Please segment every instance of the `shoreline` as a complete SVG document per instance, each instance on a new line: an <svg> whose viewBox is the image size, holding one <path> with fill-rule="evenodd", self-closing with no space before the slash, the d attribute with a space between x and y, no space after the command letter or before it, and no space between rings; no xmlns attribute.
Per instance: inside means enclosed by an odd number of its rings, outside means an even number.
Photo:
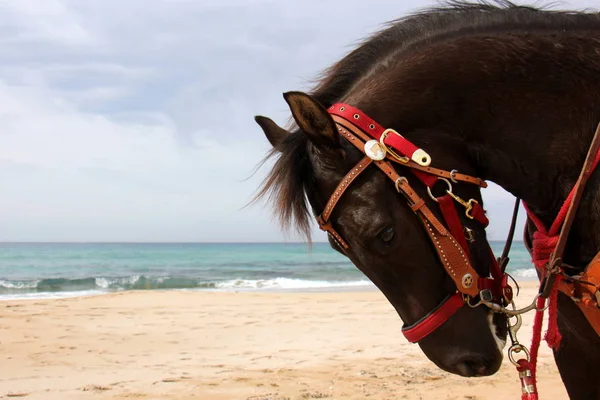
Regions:
<svg viewBox="0 0 600 400"><path fill-rule="evenodd" d="M380 291L373 283L364 281L368 283L357 285L352 280L353 284L347 285L324 286L310 287L286 288L271 287L265 288L196 288L171 288L149 289L114 289L116 290L105 289L70 291L43 292L13 293L4 295L0 294L0 304L9 301L44 300L93 297L121 293L137 292L146 293L177 292L216 293L334 293L341 292L350 293L368 291ZM539 283L537 277L520 277L516 280L519 285L524 284Z"/></svg>

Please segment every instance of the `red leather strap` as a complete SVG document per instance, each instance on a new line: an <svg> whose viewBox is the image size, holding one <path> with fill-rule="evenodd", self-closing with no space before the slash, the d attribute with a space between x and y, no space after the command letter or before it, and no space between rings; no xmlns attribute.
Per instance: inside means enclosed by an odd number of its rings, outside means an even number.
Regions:
<svg viewBox="0 0 600 400"><path fill-rule="evenodd" d="M402 328L402 332L409 342L415 343L423 339L435 330L445 322L465 304L460 293L456 291L456 293L448 297L433 310L424 317L412 325L406 325Z"/></svg>
<svg viewBox="0 0 600 400"><path fill-rule="evenodd" d="M453 236L435 216L405 178L400 176L388 160L372 161L378 168L382 170L395 185L397 190L403 194L408 200L409 204L421 219L427 234L429 235L434 246L444 267L462 293L474 297L479 293L477 286L479 276L471 264L467 254ZM337 127L341 135L358 148L361 149L361 142L358 137L359 128L354 126L345 127L341 125ZM334 232L333 228L328 227L329 232ZM320 226L323 226L320 220Z"/></svg>
<svg viewBox="0 0 600 400"><path fill-rule="evenodd" d="M348 248L347 244L329 223L330 215L337 202L355 178L366 169L367 165L373 164L383 171L394 184L397 190L405 196L411 209L417 214L432 242L446 271L454 281L459 291L447 297L433 310L414 324L402 328L403 333L411 343L418 342L434 331L459 310L464 304L463 294L473 297L478 295L481 288L491 289L495 296L507 282L497 268L492 267L492 278L480 278L470 262L469 250L462 224L456 209L455 200L468 209L473 201L466 203L460 198L445 194L437 200L448 229L436 218L425 202L410 185L407 178L399 175L391 162L395 162L404 166L423 183L430 188L441 178L454 182L464 182L484 187L488 186L481 179L459 173L455 170L447 171L428 166L428 155L424 152L418 152L419 148L393 130L386 130L361 111L347 104L334 104L329 110L342 136L366 155L365 144L373 139L381 142L382 134L386 153L385 158L374 160L364 157L342 180L329 200L322 214L317 218L320 228L329 232L344 248ZM486 227L489 222L481 206L476 202L470 212L473 218ZM415 160L405 158L414 156Z"/></svg>
<svg viewBox="0 0 600 400"><path fill-rule="evenodd" d="M419 148L415 145L402 136L394 133L390 133L384 140L384 144L392 147L400 152L400 154L407 156L407 157L412 158L413 155Z"/></svg>
<svg viewBox="0 0 600 400"><path fill-rule="evenodd" d="M442 214L451 233L464 250L468 258L471 260L470 253L464 233L462 224L457 213L453 198L449 195L445 195L437 198Z"/></svg>
<svg viewBox="0 0 600 400"><path fill-rule="evenodd" d="M372 138L379 141L385 130L385 129L374 120L360 110L347 104L337 103L331 106L328 111L331 114L341 117L355 125ZM407 157L410 159L419 148L401 135L394 132L387 135L383 143L396 150L399 154ZM413 170L414 175L418 177L423 183L429 187L433 186L437 180L436 177L418 170Z"/></svg>
<svg viewBox="0 0 600 400"><path fill-rule="evenodd" d="M358 127L364 132L378 141L385 129L374 120L360 110L347 104L339 103L335 103L327 110L331 114L339 116L347 120Z"/></svg>
<svg viewBox="0 0 600 400"><path fill-rule="evenodd" d="M347 104L337 103L331 106L328 110L330 114L337 115L351 122L374 139L379 140L385 131L385 129L374 120L358 109ZM411 158L413 155L419 148L402 136L394 133L389 133L384 141L385 145L392 147L400 153L400 154Z"/></svg>
<svg viewBox="0 0 600 400"><path fill-rule="evenodd" d="M456 170L448 171L428 166L422 166L410 160L408 163L402 164L411 169L409 170L427 186L431 187L438 181L437 177L442 177L457 182L462 182L474 184L480 187L485 188L489 185L482 179L460 173ZM359 138L365 142L366 142L376 137L374 136L369 136L351 121L349 121L333 113L332 116L333 120L344 128L350 130ZM393 157L387 156L390 161L396 161ZM369 117L361 112L361 113L367 119ZM332 110L330 107L330 113Z"/></svg>
<svg viewBox="0 0 600 400"><path fill-rule="evenodd" d="M475 220L482 224L484 228L488 226L489 224L489 220L485 214L485 212L483 208L479 203L475 203L471 211L471 215L473 216Z"/></svg>
<svg viewBox="0 0 600 400"><path fill-rule="evenodd" d="M438 177L434 175L428 174L424 172L415 169L411 169L412 174L416 176L420 181L428 187L432 188L438 180Z"/></svg>
<svg viewBox="0 0 600 400"><path fill-rule="evenodd" d="M359 135L365 142L370 139L374 139L379 141L386 129L359 109L344 103L336 103L329 107L328 111L334 118L337 123L341 123L348 128L347 124L340 121L340 118L359 128L361 132ZM483 180L455 172L449 172L426 166L419 165L412 160L405 164L410 167L413 174L423 183L428 187L432 187L437 182L437 178L435 175L464 181L475 184L482 187L487 187L487 185ZM407 139L395 132L390 132L385 139L384 142L387 146L392 148L402 155L411 158L419 148Z"/></svg>

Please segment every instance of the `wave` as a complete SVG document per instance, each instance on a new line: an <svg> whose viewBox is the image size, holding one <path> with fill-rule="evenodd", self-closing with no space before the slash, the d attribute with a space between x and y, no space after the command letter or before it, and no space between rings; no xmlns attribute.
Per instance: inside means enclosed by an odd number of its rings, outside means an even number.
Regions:
<svg viewBox="0 0 600 400"><path fill-rule="evenodd" d="M197 279L185 277L176 277L164 276L152 277L140 275L134 275L125 277L91 277L75 279L61 278L55 278L36 280L0 280L0 295L5 293L26 292L59 292L93 290L142 290L165 289L206 288L215 288L215 282L201 282Z"/></svg>
<svg viewBox="0 0 600 400"><path fill-rule="evenodd" d="M215 284L215 288L222 289L236 288L243 289L292 289L315 288L354 287L358 286L373 285L370 281L365 280L353 281L325 281L282 278L274 278L276 279L258 280L232 280L220 282Z"/></svg>
<svg viewBox="0 0 600 400"><path fill-rule="evenodd" d="M537 279L538 277L536 270L533 268L529 268L525 269L518 269L511 273L516 277L530 279Z"/></svg>
<svg viewBox="0 0 600 400"><path fill-rule="evenodd" d="M30 297L35 297L34 294L49 293L72 293L83 292L98 293L110 291L139 290L180 289L213 290L262 289L289 289L341 287L371 285L370 281L365 280L345 281L336 281L295 279L279 277L271 279L234 279L218 281L203 281L196 278L188 277L158 276L133 275L124 277L91 277L75 279L57 278L34 280L12 280L0 279L0 298L12 298L16 295L26 294Z"/></svg>

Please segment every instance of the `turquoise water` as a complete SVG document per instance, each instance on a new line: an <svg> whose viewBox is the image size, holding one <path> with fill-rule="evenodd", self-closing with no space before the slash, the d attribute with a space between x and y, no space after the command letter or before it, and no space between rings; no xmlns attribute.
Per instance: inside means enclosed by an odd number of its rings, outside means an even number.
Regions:
<svg viewBox="0 0 600 400"><path fill-rule="evenodd" d="M206 290L272 290L358 286L372 284L345 257L334 251L325 243L315 243L310 251L306 244L296 243L219 244L84 244L0 243L0 299L59 297L90 294L113 291L167 289ZM515 277L526 278L535 277L528 255L521 242L514 242L509 270ZM499 242L492 242L492 247L496 255L500 255L503 244Z"/></svg>

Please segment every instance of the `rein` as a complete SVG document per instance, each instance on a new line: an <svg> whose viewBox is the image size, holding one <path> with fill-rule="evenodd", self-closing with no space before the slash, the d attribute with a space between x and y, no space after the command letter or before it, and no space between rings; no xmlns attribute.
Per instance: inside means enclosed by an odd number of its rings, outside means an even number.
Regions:
<svg viewBox="0 0 600 400"><path fill-rule="evenodd" d="M598 125L590 146L583 166L578 179L558 213L550 228L546 229L544 225L529 209L525 203L523 203L529 219L535 224L537 231L533 235L533 240L530 247L526 236L525 243L533 258L534 264L541 279L535 315L531 348L531 358L526 351L527 358L518 362L517 368L521 378L523 390L523 400L537 400L536 379L536 364L538 351L541 339L541 330L545 308L549 309L548 328L545 339L547 343L552 349L557 350L561 341L561 335L558 328L557 319L557 299L559 291L563 292L579 305L589 321L593 318L589 313L595 308L597 312L600 302L600 292L597 285L576 287L578 282L577 277L570 283L565 282L566 275L563 269L563 263L562 259L571 227L588 179L600 161L600 125ZM547 306L543 305L549 297L549 302ZM517 342L517 346L524 347ZM593 264L594 259L588 266Z"/></svg>
<svg viewBox="0 0 600 400"><path fill-rule="evenodd" d="M470 183L484 188L488 186L482 179L459 173L456 169L448 171L431 167L431 157L393 129L385 129L361 111L347 104L337 103L328 109L341 136L365 155L341 180L317 219L320 229L327 232L343 250L349 249L349 244L333 227L330 217L337 203L355 179L371 165L375 165L392 181L397 191L404 195L410 208L419 218L433 245L444 268L456 285L456 292L447 296L439 305L413 324L403 326L402 332L411 343L419 342L445 323L452 315L466 304L471 307L486 306L493 312L506 314L508 331L512 344L508 351L509 359L518 370L521 383L523 400L538 400L535 371L544 310L549 307L549 327L546 340L551 347L557 348L561 340L556 321L557 307L557 294L559 290L575 299L575 290L565 283L562 256L574 217L588 179L600 161L600 124L596 131L578 180L567 198L551 228L547 230L535 215L523 204L529 218L536 226L530 251L541 279L539 293L529 306L517 310L513 301L513 294L506 271L520 203L520 199L516 198L509 234L501 257L496 259L488 245L491 261L490 276L482 277L473 269L468 243L472 238L470 230L460 220L457 205L463 207L466 218L476 221L485 228L489 222L481 205L474 199L465 200L453 192L452 183ZM407 176L401 176L395 169L392 163L408 168L413 178L425 187L430 198L438 205L446 226L434 215L424 199L414 190ZM517 341L517 332L522 324L521 313L536 310L531 352ZM600 283L591 289L585 285L578 288L579 298L600 305ZM438 197L431 191L440 180L446 185L445 191ZM522 352L526 357L516 360L515 355ZM600 269L600 252L596 257ZM582 309L588 318L589 310ZM517 319L513 324L509 319L513 317ZM473 304L475 298L480 299Z"/></svg>

